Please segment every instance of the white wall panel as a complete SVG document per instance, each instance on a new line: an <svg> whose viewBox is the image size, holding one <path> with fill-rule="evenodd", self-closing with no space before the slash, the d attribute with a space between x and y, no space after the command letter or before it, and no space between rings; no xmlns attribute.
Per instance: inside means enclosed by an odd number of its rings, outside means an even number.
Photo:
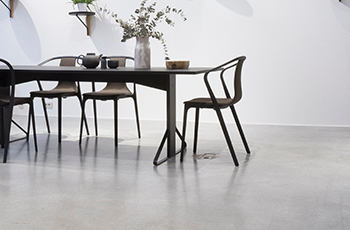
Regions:
<svg viewBox="0 0 350 230"><path fill-rule="evenodd" d="M168 0L159 2L159 6L170 5L184 10L189 21L176 20L175 28L162 26L172 59L189 59L192 66L214 66L236 56L247 55L243 75L244 97L237 107L242 123L298 124L309 125L337 125L346 126L350 125L350 11L350 1L341 3L337 0L294 0L290 1L260 0ZM36 64L49 57L59 55L77 55L92 52L108 55L120 54L125 55L133 55L135 39L120 43L122 32L112 18L107 15L98 13L92 20L91 36L86 36L86 30L76 18L68 15L73 8L69 1L37 0L16 0L14 18L10 19L6 8L0 5L0 28L1 32L0 57L7 59L14 64ZM165 120L165 92L145 87L139 87L138 93L141 119ZM180 76L177 80L177 112L178 120L182 120L182 101L198 96L205 96L206 92L201 76ZM99 5L107 8L126 19L139 4L140 0L98 0ZM152 66L164 66L162 47L158 40L151 40ZM79 108L71 109L79 105L74 99L66 99L64 107L64 116L80 116ZM127 100L120 103L120 118L134 118L132 102ZM99 103L99 112L101 117L112 117L112 103ZM26 95L29 90L36 89L36 84L30 83L19 86L21 95ZM217 122L214 112L205 112L202 117L203 121ZM36 100L37 114L41 113L40 103ZM90 91L90 85L84 82L83 90ZM49 111L53 116L58 112L54 109ZM46 87L51 87L53 83L47 83ZM26 110L16 110L17 114ZM88 117L93 114L88 110Z"/></svg>

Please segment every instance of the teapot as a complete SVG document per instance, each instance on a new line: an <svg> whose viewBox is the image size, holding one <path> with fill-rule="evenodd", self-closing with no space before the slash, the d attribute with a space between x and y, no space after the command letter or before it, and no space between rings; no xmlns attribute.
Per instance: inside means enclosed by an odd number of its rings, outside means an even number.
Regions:
<svg viewBox="0 0 350 230"><path fill-rule="evenodd" d="M79 55L77 61L77 63L84 66L89 69L96 68L99 64L101 56L102 58L102 54L100 55L95 55L95 53L87 53L86 56L82 55ZM82 61L82 63L79 63L79 61Z"/></svg>

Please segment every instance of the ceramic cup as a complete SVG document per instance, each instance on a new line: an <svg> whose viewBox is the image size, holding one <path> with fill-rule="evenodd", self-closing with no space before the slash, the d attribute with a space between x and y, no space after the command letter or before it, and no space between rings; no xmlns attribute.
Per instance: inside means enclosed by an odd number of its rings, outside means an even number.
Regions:
<svg viewBox="0 0 350 230"><path fill-rule="evenodd" d="M117 60L108 60L108 67L112 69L114 69L118 67L119 65L119 61Z"/></svg>

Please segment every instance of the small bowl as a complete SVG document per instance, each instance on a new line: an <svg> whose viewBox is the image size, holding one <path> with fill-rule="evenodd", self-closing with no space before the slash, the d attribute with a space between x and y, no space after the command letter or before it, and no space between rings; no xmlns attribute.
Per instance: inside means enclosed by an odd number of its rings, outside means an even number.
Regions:
<svg viewBox="0 0 350 230"><path fill-rule="evenodd" d="M119 65L119 61L117 60L108 60L108 67L112 69L114 69L118 67Z"/></svg>
<svg viewBox="0 0 350 230"><path fill-rule="evenodd" d="M170 61L166 61L166 68L169 69L188 69L189 67L190 62L189 61L185 61L181 60L176 61L168 60Z"/></svg>

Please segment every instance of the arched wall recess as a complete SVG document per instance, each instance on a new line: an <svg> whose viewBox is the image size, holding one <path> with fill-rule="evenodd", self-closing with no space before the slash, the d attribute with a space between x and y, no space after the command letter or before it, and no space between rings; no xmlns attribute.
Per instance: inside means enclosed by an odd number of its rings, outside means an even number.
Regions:
<svg viewBox="0 0 350 230"><path fill-rule="evenodd" d="M10 3L9 7L5 2L4 4L3 0L0 0L3 4L10 12L10 17L13 18L13 4L14 0L9 0L9 5Z"/></svg>
<svg viewBox="0 0 350 230"><path fill-rule="evenodd" d="M340 3L348 8L350 8L350 0L339 0L339 4Z"/></svg>
<svg viewBox="0 0 350 230"><path fill-rule="evenodd" d="M86 27L87 31L87 35L89 36L91 35L90 26L90 16L96 15L95 14L95 12L83 11L77 11L73 12L69 12L69 15L76 16L82 24ZM86 16L86 20L85 22L78 16ZM1 1L3 0L0 0Z"/></svg>

